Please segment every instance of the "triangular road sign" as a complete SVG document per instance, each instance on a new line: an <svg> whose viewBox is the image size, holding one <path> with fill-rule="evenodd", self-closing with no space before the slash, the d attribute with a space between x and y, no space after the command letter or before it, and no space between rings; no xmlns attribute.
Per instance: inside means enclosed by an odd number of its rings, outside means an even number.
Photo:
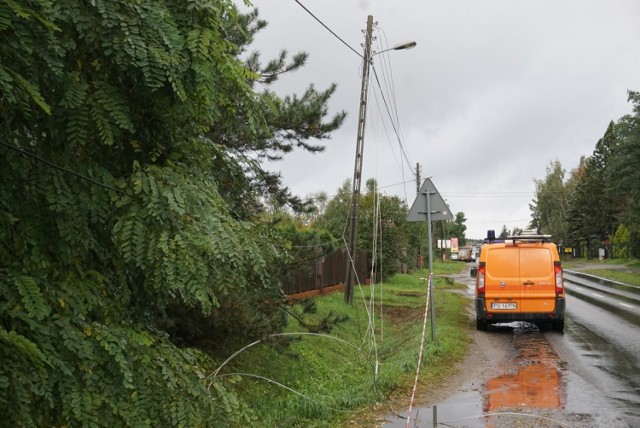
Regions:
<svg viewBox="0 0 640 428"><path fill-rule="evenodd" d="M428 221L427 202L427 198L430 198L429 203L431 209L430 220L452 220L453 216L443 199L433 184L430 178L424 179L424 181L420 189L420 191L410 209L407 216L407 221Z"/></svg>

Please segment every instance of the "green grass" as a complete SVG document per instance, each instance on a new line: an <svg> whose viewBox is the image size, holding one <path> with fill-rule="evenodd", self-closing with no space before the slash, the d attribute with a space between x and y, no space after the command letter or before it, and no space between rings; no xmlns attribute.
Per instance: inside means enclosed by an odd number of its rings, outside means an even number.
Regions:
<svg viewBox="0 0 640 428"><path fill-rule="evenodd" d="M353 413L369 414L374 405L396 394L404 394L409 399L418 359L426 299L426 271L393 276L380 285L357 288L353 305L344 304L342 292L315 298L317 312L314 317L317 321L330 314L348 319L337 324L330 333L331 337L299 335L287 348L271 344L261 344L247 349L225 367L225 372L245 373L236 385L238 394L247 402L255 415L254 426L324 427L345 425ZM463 287L437 277L435 297L437 341L431 341L431 324L427 324L420 382L423 387L441 382L452 373L454 365L464 357L468 340L469 322L465 311L470 299L450 290ZM435 273L458 272L462 268L456 263L438 263L433 265ZM292 318L287 332L292 333L306 331ZM374 334L370 332L368 312L372 314ZM278 386L272 382L277 382L291 389ZM266 379L256 378L248 375L259 375Z"/></svg>
<svg viewBox="0 0 640 428"><path fill-rule="evenodd" d="M601 262L604 264L608 264L623 265L629 268L634 269L640 269L640 260L636 259L606 259Z"/></svg>
<svg viewBox="0 0 640 428"><path fill-rule="evenodd" d="M584 269L583 272L591 274L600 277L628 284L640 286L640 273L629 272L625 271L605 269Z"/></svg>
<svg viewBox="0 0 640 428"><path fill-rule="evenodd" d="M600 277L609 279L633 285L640 285L640 260L636 259L615 259L595 260L573 259L562 264L567 269L574 269ZM590 266L598 266L594 268Z"/></svg>

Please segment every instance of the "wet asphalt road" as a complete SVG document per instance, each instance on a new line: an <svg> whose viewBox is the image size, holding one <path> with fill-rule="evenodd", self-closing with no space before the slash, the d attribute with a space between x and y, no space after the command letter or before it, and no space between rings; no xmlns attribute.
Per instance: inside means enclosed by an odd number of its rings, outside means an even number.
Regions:
<svg viewBox="0 0 640 428"><path fill-rule="evenodd" d="M483 365L447 400L412 410L409 426L416 427L640 427L640 287L611 283L577 273L566 272L567 309L564 334L550 331L540 331L535 325L524 323L492 325L487 332L474 332L481 358L474 363ZM408 409L390 417L385 427L405 427ZM468 285L468 296L473 297L473 282L462 274L454 279Z"/></svg>

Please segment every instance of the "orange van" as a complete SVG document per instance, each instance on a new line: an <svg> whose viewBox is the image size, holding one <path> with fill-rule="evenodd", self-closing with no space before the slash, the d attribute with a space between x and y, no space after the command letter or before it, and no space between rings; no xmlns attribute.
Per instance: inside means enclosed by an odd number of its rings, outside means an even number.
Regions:
<svg viewBox="0 0 640 428"><path fill-rule="evenodd" d="M540 235L530 231L523 231L522 235L510 236L504 240L496 240L491 232L482 247L477 267L472 268L471 275L475 277L475 293L476 327L480 330L486 330L489 323L520 321L532 322L538 324L550 323L555 331L564 331L565 298L562 267L556 245L550 241L550 235Z"/></svg>

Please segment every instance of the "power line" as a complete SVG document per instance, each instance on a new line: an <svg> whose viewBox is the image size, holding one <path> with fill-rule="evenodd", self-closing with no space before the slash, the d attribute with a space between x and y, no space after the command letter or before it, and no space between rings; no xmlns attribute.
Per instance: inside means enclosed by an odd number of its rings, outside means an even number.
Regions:
<svg viewBox="0 0 640 428"><path fill-rule="evenodd" d="M385 133L385 135L389 144L394 158L399 167L403 170L402 176L404 177L404 166L401 160L398 159L395 152L394 147L391 142L391 140L387 126L384 120L380 120ZM376 106L381 117L383 117L383 113L381 107L380 109L380 104L377 99L377 95L374 91L374 95L376 102Z"/></svg>
<svg viewBox="0 0 640 428"><path fill-rule="evenodd" d="M402 131L400 128L400 123L397 106L395 89L393 85L394 81L393 74L390 57L388 53L388 49L381 48L381 52L386 52L385 55L380 55L380 58L382 66L382 74L384 79L387 72L389 76L389 79L385 79L386 88L391 98L391 102L393 106L395 114L395 120L397 124L399 130L402 135ZM382 35L385 41L386 46L388 46L386 34L382 28L377 29Z"/></svg>
<svg viewBox="0 0 640 428"><path fill-rule="evenodd" d="M390 109L383 92L382 87L378 78L377 72L375 67L372 63L372 67L374 72L374 76L377 84L381 92L381 96L383 100L384 105L388 115L391 121L393 129L398 141L403 157L407 163L411 171L412 169L412 165L407 156L406 151L403 145L400 137L399 132L393 119Z"/></svg>
<svg viewBox="0 0 640 428"><path fill-rule="evenodd" d="M394 132L399 142L401 153L411 171L412 167L405 149L402 143L398 128L396 124L397 118L397 108L396 111L396 120L395 122L391 112L389 106L385 97L384 92L373 63L371 62L378 87L380 88L380 92L388 115L391 121ZM294 1L301 7L312 17L341 42L348 48L361 58L365 57L351 46L339 36L311 11L298 0ZM394 103L395 105L395 98Z"/></svg>
<svg viewBox="0 0 640 428"><path fill-rule="evenodd" d="M79 173L64 167L55 164L28 151L4 142L0 141L0 143L8 148L13 150L25 156L29 157L47 165L53 168L72 175L109 190L112 190L123 195L133 198L137 198L130 194L119 189L105 184Z"/></svg>
<svg viewBox="0 0 640 428"><path fill-rule="evenodd" d="M378 28L378 32L381 34L381 38L384 39L384 44L379 42L380 50L380 54L385 53L385 55L380 55L381 68L381 76L385 87L384 92L389 99L393 112L389 111L389 106L387 109L390 119L397 129L393 129L396 133L402 155L406 161L412 176L416 178L420 175L413 171L406 146L403 146L404 137L401 126L398 109L392 64L388 51L395 50L401 45L397 45L391 48L388 48L387 38L386 34L382 28ZM404 188L404 195L405 201L408 201L407 190L406 185ZM404 163L401 163L402 176L405 177L405 170ZM415 46L415 42L403 44L407 48L411 45ZM374 67L374 72L377 80L377 71ZM382 93L382 88L379 82L377 83Z"/></svg>
<svg viewBox="0 0 640 428"><path fill-rule="evenodd" d="M300 1L296 0L294 1L301 7L311 16L326 29L335 37L340 41L348 48L355 53L361 58L363 58L363 55L361 54L347 43L317 17L307 8L300 2Z"/></svg>
<svg viewBox="0 0 640 428"><path fill-rule="evenodd" d="M480 224L493 223L516 223L529 221L532 219L530 218L524 218L526 219L507 220L501 219L503 220L497 219L477 219L479 220L471 219L466 219L465 222L472 223Z"/></svg>
<svg viewBox="0 0 640 428"><path fill-rule="evenodd" d="M409 169L414 177L417 175L413 171L411 164L408 159L409 157L406 149L402 144L402 140L404 140L402 133L397 105L396 94L390 58L388 52L391 49L383 47L381 43L381 53L385 53L385 55L380 55L382 67L382 78L384 82L385 90L388 95L393 109L394 116L393 118L388 106L387 107L387 111L393 125L395 124L394 129L399 143L401 154L407 162ZM400 162L402 177L405 177L405 172L404 163ZM386 107L386 100L384 100L384 93L379 81L377 82L380 89ZM386 34L382 29L378 29L385 41L386 43ZM407 190L405 185L404 190L404 197L405 201L408 201ZM378 79L376 70L374 66L374 74L377 80Z"/></svg>
<svg viewBox="0 0 640 428"><path fill-rule="evenodd" d="M377 186L377 188L378 190L386 188L393 187L401 185L404 185L408 183L413 182L413 179L409 180L408 180L396 183L383 186Z"/></svg>
<svg viewBox="0 0 640 428"><path fill-rule="evenodd" d="M510 192L488 193L475 192L473 193L456 193L454 192L450 193L443 190L442 195L448 198L508 198L529 198L535 195L533 192Z"/></svg>

